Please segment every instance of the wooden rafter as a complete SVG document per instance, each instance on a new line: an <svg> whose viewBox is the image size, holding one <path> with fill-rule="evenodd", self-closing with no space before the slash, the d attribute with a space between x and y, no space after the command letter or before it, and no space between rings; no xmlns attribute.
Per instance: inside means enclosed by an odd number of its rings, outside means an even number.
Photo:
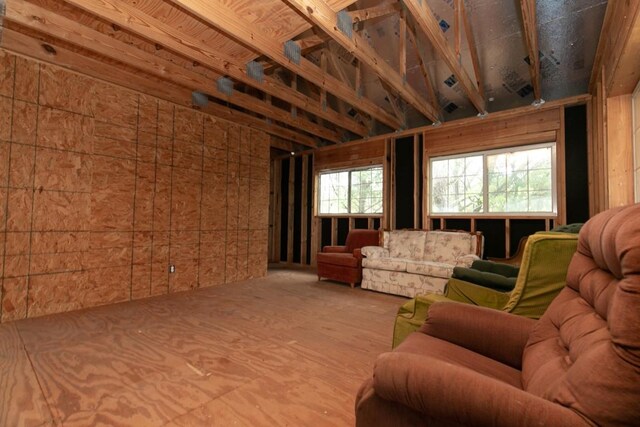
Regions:
<svg viewBox="0 0 640 427"><path fill-rule="evenodd" d="M460 0L460 13L469 49L476 80L476 84L480 94L483 99L485 98L484 89L482 82L482 77L480 69L478 50L472 28L465 7L464 1Z"/></svg>
<svg viewBox="0 0 640 427"><path fill-rule="evenodd" d="M471 102L480 113L486 112L486 103L480 92L466 71L457 60L454 50L449 45L434 15L426 2L419 0L405 0L404 2L408 10L414 18L419 28L425 35L438 53L443 59L461 85Z"/></svg>
<svg viewBox="0 0 640 427"><path fill-rule="evenodd" d="M290 125L333 142L340 142L338 134L324 127L310 121L291 116L290 114L263 101L241 92L235 91L231 97L213 90L211 79L199 73L189 70L157 56L143 51L76 22L27 2L10 1L7 5L5 20L39 31L117 61L123 62L150 74L186 87L209 93L217 98L261 115Z"/></svg>
<svg viewBox="0 0 640 427"><path fill-rule="evenodd" d="M426 63L425 59L423 57L419 42L416 35L414 30L411 25L407 25L407 27L409 38L415 50L418 61L420 68L427 90L429 96L429 100L434 109L439 112L440 108L436 94ZM443 120L438 120L439 122Z"/></svg>
<svg viewBox="0 0 640 427"><path fill-rule="evenodd" d="M461 60L461 42L462 26L463 0L454 0L454 46L455 54L459 63Z"/></svg>
<svg viewBox="0 0 640 427"><path fill-rule="evenodd" d="M128 71L111 64L95 59L84 54L75 52L57 43L49 36L43 36L38 38L4 27L1 47L18 54L28 56L44 62L50 63L111 83L136 91L141 91L152 96L187 107L191 105L191 90L169 82L159 85L157 81L141 74ZM316 143L313 139L295 131L280 126L269 124L262 120L244 113L227 108L210 102L202 111L232 122L252 127L294 142L300 144L309 146ZM43 48L43 43L48 45L48 49Z"/></svg>
<svg viewBox="0 0 640 427"><path fill-rule="evenodd" d="M377 120L395 129L401 127L396 118L369 99L359 98L354 90L330 75L322 73L321 69L302 56L298 63L289 59L284 53L282 44L269 37L258 28L251 25L243 18L219 0L171 0L177 5L190 12L230 37L253 49L265 55L282 66L299 75L314 84L325 88L329 92L373 116Z"/></svg>
<svg viewBox="0 0 640 427"><path fill-rule="evenodd" d="M404 14L402 10L399 23L399 43L398 47L399 59L399 72L404 84L406 84L407 79L407 27L406 20ZM435 120L434 117L430 119Z"/></svg>
<svg viewBox="0 0 640 427"><path fill-rule="evenodd" d="M403 124L406 129L406 116L405 112L401 106L399 101L393 94L393 90L384 80L380 79L381 84L394 113Z"/></svg>
<svg viewBox="0 0 640 427"><path fill-rule="evenodd" d="M247 75L244 64L239 64L229 57L218 52L214 52L203 42L144 13L133 6L118 0L64 0L67 2L120 27L128 30L154 43L167 48L175 52L223 74L263 91L335 124L349 130L358 135L366 135L367 129L353 120L329 109L324 111L308 97L301 93L293 90L269 76L265 76L262 83L256 81Z"/></svg>
<svg viewBox="0 0 640 427"><path fill-rule="evenodd" d="M351 17L354 23L367 21L375 18L379 18L391 15L396 13L400 8L398 3L388 3L390 4L385 4L368 8L357 10L347 12Z"/></svg>
<svg viewBox="0 0 640 427"><path fill-rule="evenodd" d="M437 112L432 109L430 104L410 86L406 85L398 71L393 69L359 34L354 32L350 38L337 28L337 14L322 0L285 0L297 11L317 25L335 41L357 58L368 66L409 104L426 117L435 121L438 117Z"/></svg>
<svg viewBox="0 0 640 427"><path fill-rule="evenodd" d="M537 27L536 10L536 0L520 0L523 22L523 33L525 40L529 57L529 67L534 94L535 100L538 101L542 99L541 88L540 62L539 55Z"/></svg>

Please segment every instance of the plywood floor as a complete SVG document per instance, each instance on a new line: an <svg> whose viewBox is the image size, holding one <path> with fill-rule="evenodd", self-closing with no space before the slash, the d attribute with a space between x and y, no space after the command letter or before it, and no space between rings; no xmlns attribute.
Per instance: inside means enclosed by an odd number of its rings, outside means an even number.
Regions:
<svg viewBox="0 0 640 427"><path fill-rule="evenodd" d="M21 321L0 326L0 426L32 426L47 425L86 426L90 425L133 426L231 426L348 426L354 423L353 407L355 394L362 381L369 376L376 356L389 349L395 312L404 299L362 290L328 281L319 282L311 271L271 270L266 278L152 299Z"/></svg>

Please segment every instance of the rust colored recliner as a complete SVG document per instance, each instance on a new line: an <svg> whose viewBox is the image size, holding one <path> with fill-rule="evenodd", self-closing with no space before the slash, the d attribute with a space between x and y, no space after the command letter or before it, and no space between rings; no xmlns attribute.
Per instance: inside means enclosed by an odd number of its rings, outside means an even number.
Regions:
<svg viewBox="0 0 640 427"><path fill-rule="evenodd" d="M376 361L373 377L363 384L356 399L356 426L586 426L590 425L615 426L640 425L640 204L605 211L589 220L580 232L577 251L569 266L566 285L539 321L487 308L452 302L436 302L429 311L429 318L417 333L412 334L393 352L382 354Z"/></svg>
<svg viewBox="0 0 640 427"><path fill-rule="evenodd" d="M325 246L321 253L317 253L317 268L318 280L325 278L350 284L352 288L358 283L362 282L362 259L361 248L365 246L379 246L379 231L375 230L354 229L349 232L344 246Z"/></svg>

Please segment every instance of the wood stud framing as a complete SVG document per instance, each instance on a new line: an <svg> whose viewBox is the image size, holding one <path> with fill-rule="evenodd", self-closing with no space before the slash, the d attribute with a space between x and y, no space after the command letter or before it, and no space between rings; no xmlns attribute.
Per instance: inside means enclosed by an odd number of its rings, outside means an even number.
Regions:
<svg viewBox="0 0 640 427"><path fill-rule="evenodd" d="M384 81L398 93L400 97L422 114L433 121L437 120L438 115L427 101L412 88L405 83L401 75L395 70L357 33L353 33L351 39L336 27L337 15L323 0L285 0L292 6L328 34L339 44L358 59L368 65L380 79ZM402 124L396 122L394 128L398 129Z"/></svg>
<svg viewBox="0 0 640 427"><path fill-rule="evenodd" d="M368 99L359 99L353 89L339 80L325 73L318 67L302 56L298 64L286 57L282 49L282 45L248 22L220 1L216 0L172 0L175 4L192 13L215 28L223 32L228 36L243 44L251 47L287 69L299 75L315 85L326 89L337 97L367 113L373 117L395 129L400 127L397 119Z"/></svg>
<svg viewBox="0 0 640 427"><path fill-rule="evenodd" d="M429 6L420 0L405 0L405 5L414 18L418 27L426 36L431 42L435 50L442 58L455 76L472 103L480 113L486 112L486 103L477 87L466 71L457 60L455 52L448 43L442 32L440 27Z"/></svg>
<svg viewBox="0 0 640 427"><path fill-rule="evenodd" d="M332 110L324 110L314 103L312 99L299 92L293 90L272 78L266 75L262 84L245 75L244 64L239 64L231 58L219 52L213 51L202 42L148 15L136 8L118 0L65 0L65 1L117 25L131 31L152 42L169 49L192 60L207 66L220 73L225 74L241 82L255 87L267 93L308 111L322 118L362 136L367 134L366 128Z"/></svg>

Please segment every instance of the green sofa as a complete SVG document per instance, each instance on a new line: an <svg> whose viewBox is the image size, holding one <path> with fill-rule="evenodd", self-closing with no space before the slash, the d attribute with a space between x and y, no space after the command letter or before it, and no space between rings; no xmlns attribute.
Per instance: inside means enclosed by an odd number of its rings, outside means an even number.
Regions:
<svg viewBox="0 0 640 427"><path fill-rule="evenodd" d="M419 295L400 307L396 319L393 340L393 348L400 344L410 333L418 329L426 320L429 307L434 303L440 301L453 301L487 307L535 319L540 318L553 299L565 285L566 274L569 263L577 247L577 234L550 232L541 232L530 236L527 242L515 284L512 290L493 289L456 278L451 278L446 285L444 295L427 294Z"/></svg>

